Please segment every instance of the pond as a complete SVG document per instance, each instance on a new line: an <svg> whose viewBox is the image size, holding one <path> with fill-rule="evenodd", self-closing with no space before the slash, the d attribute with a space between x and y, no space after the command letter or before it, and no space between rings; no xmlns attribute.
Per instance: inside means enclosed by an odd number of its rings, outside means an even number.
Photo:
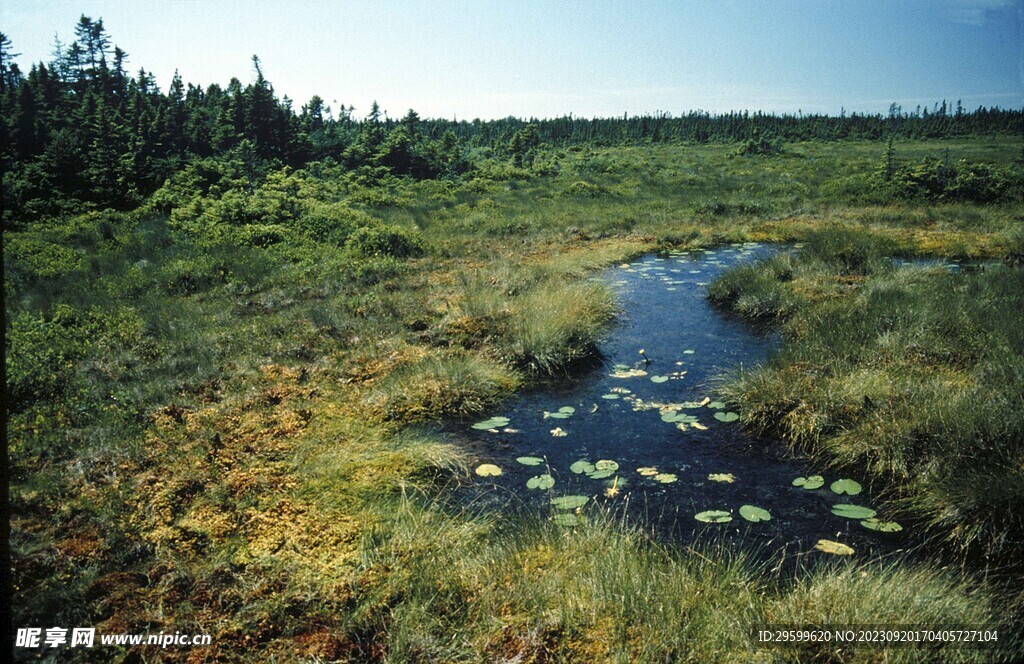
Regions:
<svg viewBox="0 0 1024 664"><path fill-rule="evenodd" d="M712 306L705 297L706 286L728 268L786 249L749 243L702 251L651 256L608 270L601 277L615 288L620 309L619 320L599 346L601 363L587 372L518 396L479 422L459 426L458 439L475 454L476 483L492 501L522 502L534 509L548 510L557 524L584 526L587 513L603 507L645 522L660 535L682 544L709 537L811 551L821 539L845 543L860 555L890 551L902 544L903 532L879 532L876 528L899 528L851 506L877 509L868 491L850 478L782 458L768 441L748 435L724 404L715 400L715 380L730 369L762 363L779 342L777 335L766 334Z"/></svg>

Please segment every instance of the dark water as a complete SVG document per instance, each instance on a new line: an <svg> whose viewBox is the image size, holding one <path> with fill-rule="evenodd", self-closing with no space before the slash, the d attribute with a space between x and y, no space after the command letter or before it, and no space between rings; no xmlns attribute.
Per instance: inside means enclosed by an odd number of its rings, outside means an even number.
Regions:
<svg viewBox="0 0 1024 664"><path fill-rule="evenodd" d="M866 485L862 494L851 496L833 494L828 485L842 476L785 459L772 451L772 442L746 435L738 422L720 422L714 415L727 409L694 405L714 396L715 378L736 367L762 364L778 342L708 304L705 286L730 267L767 256L779 249L748 244L707 251L646 258L609 270L601 277L615 287L622 315L600 345L603 363L588 372L519 396L491 414L511 420L495 432L474 430L468 425L461 425L456 436L476 454L476 464L493 463L503 470L499 477L476 478L477 487L489 487L482 499L545 511L552 496L583 495L592 498L583 513L601 506L646 523L661 536L682 543L709 537L809 552L820 538L852 545L858 556L891 551L901 546L904 533L879 533L863 528L858 520L833 516L831 505L849 503L877 508ZM614 476L597 480L569 471L577 460L612 460L620 465ZM661 405L685 405L675 412L695 416L699 427L688 424L685 431L662 419ZM773 518L757 523L746 522L737 512L745 503L768 510ZM793 478L816 474L825 476L825 487L809 491L791 485ZM732 522L704 524L693 517L704 510L730 511ZM530 477L549 472L556 482L550 490L531 490L525 486ZM636 472L647 466L677 476L677 481L665 484ZM515 461L520 455L544 458L545 464L530 467ZM564 420L544 416L568 405L576 412ZM617 367L647 372L633 377L614 377ZM709 474L732 474L733 482L711 481ZM654 376L668 376L667 382L653 382ZM551 435L557 427L565 436Z"/></svg>

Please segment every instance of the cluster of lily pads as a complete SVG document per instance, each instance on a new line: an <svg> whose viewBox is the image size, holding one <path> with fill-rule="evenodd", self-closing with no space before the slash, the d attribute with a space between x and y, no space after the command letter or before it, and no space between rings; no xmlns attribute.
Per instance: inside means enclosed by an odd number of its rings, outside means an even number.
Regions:
<svg viewBox="0 0 1024 664"><path fill-rule="evenodd" d="M883 521L877 518L877 512L871 508L848 503L834 504L831 511L835 515L845 518L858 520L862 526L868 529L880 532L899 532L904 528L899 523L891 521ZM862 492L862 486L853 479L844 478L832 482L829 487L832 492L838 495L856 496ZM820 475L813 475L806 477L797 477L792 481L792 485L807 490L816 490L822 488L826 483L824 477ZM846 545L826 540L820 540L816 548L825 552L840 555L849 555L853 553L853 549Z"/></svg>
<svg viewBox="0 0 1024 664"><path fill-rule="evenodd" d="M760 243L737 243L724 248L669 252L669 259L657 257L636 266L627 263L619 266L624 272L637 274L641 279L652 280L656 278L665 285L667 291L676 291L678 286L686 284L686 280L679 278L684 272L690 275L699 275L703 273L699 266L683 264L680 259L689 259L696 253L702 254L702 264L716 268L721 268L728 265L721 257L731 253L740 258L749 257ZM705 286L707 282L697 282L697 286Z"/></svg>
<svg viewBox="0 0 1024 664"><path fill-rule="evenodd" d="M606 480L606 496L613 497L627 484L627 480L619 475L620 465L616 460L601 459L594 462L580 458L568 467L572 473L596 480ZM863 527L880 532L900 532L903 526L895 522L879 520L875 509L848 503L840 503L832 506L832 513L840 517L858 520ZM771 520L772 516L768 509L744 503L738 510L739 516L749 522L758 523ZM663 472L654 466L639 467L635 471L643 477L662 484L676 483L679 479L676 474ZM837 495L855 496L862 492L862 486L853 479L844 478L833 481L828 488ZM551 505L558 510L577 510L590 501L588 497L575 495L552 498ZM705 523L727 523L733 520L732 511L712 509L699 512L693 516L698 521ZM852 547L842 543L822 539L814 546L817 550L837 555L850 555L855 552ZM530 477L525 484L528 489L549 490L555 486L555 479L549 472ZM826 480L819 475L794 478L792 485L809 491L823 488ZM552 517L556 524L575 527L580 521L579 513L568 514L561 512ZM494 464L481 464L474 472L483 477L502 475L502 470ZM706 479L713 482L732 483L737 479L732 473L710 473ZM539 466L545 464L545 459L533 456L520 456L515 461L526 466Z"/></svg>
<svg viewBox="0 0 1024 664"><path fill-rule="evenodd" d="M505 432L515 432L507 428L507 426L510 422L510 418L502 416L495 416L488 419L473 424L471 427L476 430L486 430L494 433L498 433L500 429L504 428Z"/></svg>

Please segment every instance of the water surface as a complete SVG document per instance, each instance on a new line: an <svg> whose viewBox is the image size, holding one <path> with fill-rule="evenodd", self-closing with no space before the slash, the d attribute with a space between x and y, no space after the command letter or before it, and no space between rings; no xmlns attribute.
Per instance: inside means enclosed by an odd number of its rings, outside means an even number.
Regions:
<svg viewBox="0 0 1024 664"><path fill-rule="evenodd" d="M811 551L819 538L847 542L861 554L891 550L901 544L903 533L878 533L862 527L859 521L832 515L832 505L843 503L875 507L866 485L859 496L836 495L828 487L843 476L782 458L773 442L745 434L738 422L721 422L728 408L716 407L715 381L727 371L764 362L779 340L712 306L706 298L706 286L727 269L742 262L765 258L780 249L748 243L705 251L647 257L609 270L600 277L616 288L620 319L600 344L601 364L589 371L518 396L492 414L509 417L509 424L488 432L461 425L459 434L477 455L477 463L491 463L503 469L499 477L478 478L477 485L492 486L491 499L521 501L545 510L551 497L572 494L592 497L584 512L600 505L642 520L662 536L684 543L706 536ZM620 468L609 478L593 479L570 471L570 465L577 461L614 460ZM737 513L744 504L765 508L773 517L768 521L750 524ZM706 509L731 512L732 522L706 525L693 517ZM827 481L822 489L808 490L792 486L795 477L822 474ZM549 473L556 482L548 491L526 489L529 478ZM673 412L696 418L682 427L662 419L668 406L674 406ZM637 470L653 467L660 473L676 475L677 481L663 484ZM542 466L525 466L515 460L522 455L543 458ZM567 419L550 415L567 406L576 410ZM712 475L732 475L732 482L709 480Z"/></svg>

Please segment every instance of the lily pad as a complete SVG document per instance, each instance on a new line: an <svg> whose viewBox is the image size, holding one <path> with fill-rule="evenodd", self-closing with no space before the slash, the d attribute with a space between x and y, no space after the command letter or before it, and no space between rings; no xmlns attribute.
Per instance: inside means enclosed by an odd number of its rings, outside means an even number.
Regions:
<svg viewBox="0 0 1024 664"><path fill-rule="evenodd" d="M704 431L708 429L708 427L704 425L697 421L695 421L690 423L690 426L698 430Z"/></svg>
<svg viewBox="0 0 1024 664"><path fill-rule="evenodd" d="M619 469L619 465L616 461L612 460L606 460L599 460L594 464L596 470L601 471L608 470L615 471Z"/></svg>
<svg viewBox="0 0 1024 664"><path fill-rule="evenodd" d="M511 420L508 417L497 416L471 425L471 428L478 430L485 430L494 429L507 426Z"/></svg>
<svg viewBox="0 0 1024 664"><path fill-rule="evenodd" d="M828 553L838 555L851 555L855 552L853 548L845 544L829 540L821 539L815 544L815 549Z"/></svg>
<svg viewBox="0 0 1024 664"><path fill-rule="evenodd" d="M591 479L604 479L610 477L616 473L616 469L611 469L599 470L599 469L591 472L586 475Z"/></svg>
<svg viewBox="0 0 1024 664"><path fill-rule="evenodd" d="M707 523L722 523L731 521L732 517L730 513L722 510L708 510L695 515L696 520Z"/></svg>
<svg viewBox="0 0 1024 664"><path fill-rule="evenodd" d="M562 510L572 510L583 506L590 500L588 496L578 495L570 495L568 496L560 496L552 499L551 504L554 508Z"/></svg>
<svg viewBox="0 0 1024 664"><path fill-rule="evenodd" d="M683 354L694 354L695 352L695 350L691 349L687 349L683 351Z"/></svg>
<svg viewBox="0 0 1024 664"><path fill-rule="evenodd" d="M550 412L544 411L544 418L566 419L572 416L577 410L571 406L563 406L556 411Z"/></svg>
<svg viewBox="0 0 1024 664"><path fill-rule="evenodd" d="M664 383L669 380L668 376L660 375L655 375L650 378L651 382L656 383Z"/></svg>
<svg viewBox="0 0 1024 664"><path fill-rule="evenodd" d="M870 508L849 504L837 504L832 507L832 513L845 518L858 519L864 520L873 518L877 515L876 511Z"/></svg>
<svg viewBox="0 0 1024 664"><path fill-rule="evenodd" d="M527 481L526 485L528 489L547 490L554 486L555 482L554 478L548 474L542 474L531 478Z"/></svg>
<svg viewBox="0 0 1024 664"><path fill-rule="evenodd" d="M667 473L659 473L652 478L659 483L667 484L676 482L678 479L675 474Z"/></svg>
<svg viewBox="0 0 1024 664"><path fill-rule="evenodd" d="M658 470L654 467L642 467L637 469L637 472L643 476L653 476L658 474Z"/></svg>
<svg viewBox="0 0 1024 664"><path fill-rule="evenodd" d="M583 520L580 516L573 512L564 512L553 515L551 519L555 524L564 527L573 527L579 525Z"/></svg>
<svg viewBox="0 0 1024 664"><path fill-rule="evenodd" d="M739 419L739 415L734 412L721 412L721 411L714 414L715 419L725 423L733 422Z"/></svg>
<svg viewBox="0 0 1024 664"><path fill-rule="evenodd" d="M798 477L792 481L792 486L803 487L804 489L811 490L821 488L824 484L824 478L819 475L813 475L808 477Z"/></svg>
<svg viewBox="0 0 1024 664"><path fill-rule="evenodd" d="M570 465L570 471L576 474L588 474L595 471L595 465L586 460L579 460Z"/></svg>
<svg viewBox="0 0 1024 664"><path fill-rule="evenodd" d="M724 409L726 404L721 401L712 401L706 404L708 408L717 410Z"/></svg>
<svg viewBox="0 0 1024 664"><path fill-rule="evenodd" d="M740 516L749 521L755 523L770 520L772 515L766 510L762 508L750 505L744 505L739 508Z"/></svg>
<svg viewBox="0 0 1024 664"><path fill-rule="evenodd" d="M622 368L616 367L615 371L609 376L613 378L625 379L646 376L648 372L640 369L624 367Z"/></svg>
<svg viewBox="0 0 1024 664"><path fill-rule="evenodd" d="M531 466L537 466L545 463L543 458L528 456L517 457L516 461L522 465Z"/></svg>
<svg viewBox="0 0 1024 664"><path fill-rule="evenodd" d="M502 474L501 468L493 464L482 464L475 469L475 473L479 476L483 477L494 476L498 476Z"/></svg>
<svg viewBox="0 0 1024 664"><path fill-rule="evenodd" d="M601 398L609 400L616 400L620 398L621 397L617 394L603 394Z"/></svg>
<svg viewBox="0 0 1024 664"><path fill-rule="evenodd" d="M861 525L869 529L881 532L898 532L903 530L903 527L898 523L881 521L876 518L870 518L860 522Z"/></svg>
<svg viewBox="0 0 1024 664"><path fill-rule="evenodd" d="M832 483L830 486L831 491L837 494L858 495L862 490L861 485L852 479L841 479Z"/></svg>
<svg viewBox="0 0 1024 664"><path fill-rule="evenodd" d="M708 479L712 481L718 482L729 483L733 483L736 479L734 475L730 473L713 473L708 475Z"/></svg>

